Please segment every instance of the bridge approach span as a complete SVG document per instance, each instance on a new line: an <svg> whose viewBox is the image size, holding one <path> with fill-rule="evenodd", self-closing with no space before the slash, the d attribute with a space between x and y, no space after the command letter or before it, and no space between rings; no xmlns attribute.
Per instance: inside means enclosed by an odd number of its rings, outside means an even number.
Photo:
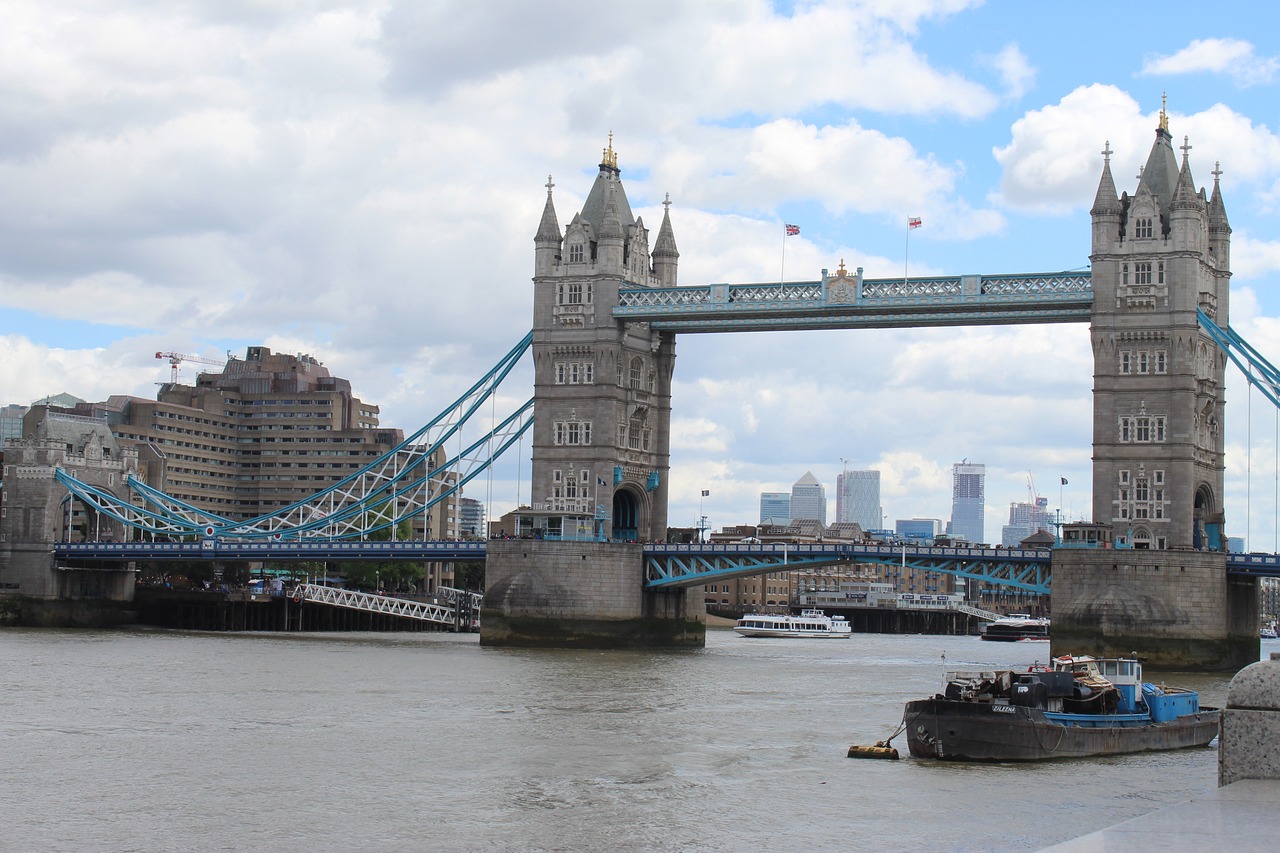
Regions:
<svg viewBox="0 0 1280 853"><path fill-rule="evenodd" d="M644 550L646 588L657 589L685 587L777 571L802 570L837 564L872 564L895 565L938 572L1042 594L1049 593L1051 551L1046 549L996 549L839 543L788 544L701 544L645 545Z"/></svg>

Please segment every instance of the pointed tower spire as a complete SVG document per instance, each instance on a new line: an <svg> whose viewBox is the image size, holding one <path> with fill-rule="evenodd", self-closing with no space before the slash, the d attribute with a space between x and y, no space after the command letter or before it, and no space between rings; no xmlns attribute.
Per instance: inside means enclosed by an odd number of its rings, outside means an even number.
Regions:
<svg viewBox="0 0 1280 853"><path fill-rule="evenodd" d="M1109 162L1110 156L1113 152L1110 148L1108 140L1105 144L1102 153L1104 157L1104 165L1091 214L1095 216L1102 214L1120 214L1122 210L1111 171Z"/></svg>
<svg viewBox="0 0 1280 853"><path fill-rule="evenodd" d="M548 180L546 184L547 196L542 216L535 239L536 243L540 244L552 241L559 245L561 238L561 234L551 192L554 186L551 175L548 175Z"/></svg>
<svg viewBox="0 0 1280 853"><path fill-rule="evenodd" d="M664 216L654 246L652 253L654 272L664 286L672 287L676 286L677 268L679 253L675 243L673 231L670 220L669 210L671 203L669 193L664 197Z"/></svg>
<svg viewBox="0 0 1280 853"><path fill-rule="evenodd" d="M1212 173L1214 178L1212 194L1209 202L1210 230L1221 230L1230 233L1230 229L1220 188L1220 178L1223 173L1220 167L1220 162L1215 161L1215 168Z"/></svg>
<svg viewBox="0 0 1280 853"><path fill-rule="evenodd" d="M561 262L562 237L552 198L552 189L555 185L548 174L547 189L547 196L541 220L535 236L535 275L540 276L550 275Z"/></svg>
<svg viewBox="0 0 1280 853"><path fill-rule="evenodd" d="M1183 153L1182 163L1170 207L1177 209L1195 209L1200 207L1200 200L1197 195L1190 170L1188 153L1191 148L1188 137L1184 136L1184 143L1180 148Z"/></svg>

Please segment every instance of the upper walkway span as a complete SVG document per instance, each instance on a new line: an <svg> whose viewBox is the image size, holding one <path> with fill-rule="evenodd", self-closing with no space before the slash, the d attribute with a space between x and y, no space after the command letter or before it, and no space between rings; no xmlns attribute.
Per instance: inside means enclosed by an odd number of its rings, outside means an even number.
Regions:
<svg viewBox="0 0 1280 853"><path fill-rule="evenodd" d="M1072 271L1007 275L969 275L925 278L863 279L860 270L851 275L842 269L815 282L731 284L621 289L613 317L650 323L654 329L683 333L757 331L793 329L906 328L937 326L1090 322L1094 294L1090 273Z"/></svg>

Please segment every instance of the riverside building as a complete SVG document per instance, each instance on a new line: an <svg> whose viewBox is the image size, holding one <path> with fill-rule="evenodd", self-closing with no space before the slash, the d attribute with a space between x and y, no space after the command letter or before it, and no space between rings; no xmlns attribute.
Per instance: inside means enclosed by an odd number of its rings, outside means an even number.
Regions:
<svg viewBox="0 0 1280 853"><path fill-rule="evenodd" d="M263 346L250 346L244 358L230 357L221 371L200 372L194 385L165 382L155 400L115 394L104 402L76 404L72 413L104 419L122 447L136 450L147 484L202 509L239 522L254 518L310 496L342 480L403 441L403 431L379 426L379 407L354 396L350 381L336 376L310 355L278 354ZM458 537L457 498L450 497L413 521L416 537L438 539ZM450 472L440 479L442 489L452 483L455 474ZM28 415L28 419L44 417L39 404Z"/></svg>

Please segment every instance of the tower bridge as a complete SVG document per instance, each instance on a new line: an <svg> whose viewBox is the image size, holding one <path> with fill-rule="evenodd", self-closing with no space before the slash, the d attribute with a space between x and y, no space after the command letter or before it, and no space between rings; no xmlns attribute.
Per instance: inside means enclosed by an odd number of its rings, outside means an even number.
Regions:
<svg viewBox="0 0 1280 853"><path fill-rule="evenodd" d="M1134 194L1116 192L1107 144L1091 216L1091 270L871 280L841 264L818 281L681 286L669 200L652 246L648 226L631 212L611 141L582 209L561 229L549 178L544 209L534 237L533 332L523 345L532 351L536 380L529 411L468 449L480 468L527 431L532 437L531 505L516 512L521 538L486 542L487 578L482 643L520 645L700 645L705 631L701 598L687 591L705 576L772 570L764 547L728 555L637 545L666 536L670 463L671 387L677 334L1088 321L1094 357L1092 542L1105 547L1052 550L1054 640L1072 651L1106 653L1142 648L1150 660L1171 665L1230 667L1257 659L1257 575L1272 569L1225 552L1223 389L1227 359L1259 367L1248 375L1276 403L1277 372L1232 332L1228 323L1231 233L1216 167L1211 194L1194 186L1186 140L1176 156L1164 110ZM272 515L235 525L141 488L145 511L108 486L74 487L70 473L57 475L87 505L126 528L169 523L171 532L260 539L265 550L292 548L285 540L331 537L369 527L370 512L383 526L430 507L443 488L424 463L490 395L516 356L514 351L426 431L413 436L391 463ZM991 572L1014 584L1048 585L1038 556ZM969 570L937 563L940 572Z"/></svg>

